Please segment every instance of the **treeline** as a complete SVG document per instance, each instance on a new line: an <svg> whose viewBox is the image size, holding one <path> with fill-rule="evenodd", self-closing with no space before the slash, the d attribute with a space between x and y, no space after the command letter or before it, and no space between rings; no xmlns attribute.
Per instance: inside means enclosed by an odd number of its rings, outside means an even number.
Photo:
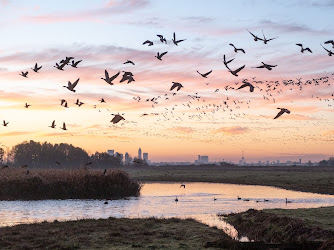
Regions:
<svg viewBox="0 0 334 250"><path fill-rule="evenodd" d="M28 142L26 141L16 145L7 153L7 161L4 163L4 151L0 150L1 161L3 166L13 166L35 168L60 168L64 169L87 168L94 168L98 169L107 168L118 168L122 166L122 160L120 155L113 156L103 152L97 152L92 155L88 155L86 151L79 147L76 147L70 144L65 143L53 144L46 142L42 143L31 140ZM133 164L131 162L127 164Z"/></svg>

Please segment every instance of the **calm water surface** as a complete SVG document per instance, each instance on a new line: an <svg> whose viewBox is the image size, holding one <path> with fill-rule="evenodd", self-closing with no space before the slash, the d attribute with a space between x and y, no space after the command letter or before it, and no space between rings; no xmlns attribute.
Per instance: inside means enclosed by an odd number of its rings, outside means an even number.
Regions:
<svg viewBox="0 0 334 250"><path fill-rule="evenodd" d="M0 201L0 227L26 223L59 220L73 220L85 218L97 218L120 217L138 218L145 217L168 217L193 218L198 220L211 226L216 226L229 232L232 236L236 233L233 228L218 218L215 214L220 213L242 212L252 208L258 209L271 208L308 208L334 205L334 196L292 191L276 188L264 186L256 186L212 183L185 183L186 188L180 187L180 183L145 183L142 189L140 197L131 197L127 199L108 201L108 204L104 204L105 200L52 200L30 201ZM292 203L285 204L285 197ZM179 202L174 202L177 196ZM239 195L240 200L236 199Z"/></svg>

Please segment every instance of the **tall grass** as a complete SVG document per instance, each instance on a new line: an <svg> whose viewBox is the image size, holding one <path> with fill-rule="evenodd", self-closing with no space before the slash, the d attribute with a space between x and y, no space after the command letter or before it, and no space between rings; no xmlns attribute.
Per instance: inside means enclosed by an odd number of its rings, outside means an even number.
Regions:
<svg viewBox="0 0 334 250"><path fill-rule="evenodd" d="M10 168L0 170L0 200L29 200L52 199L110 199L121 198L129 196L138 196L141 188L141 184L135 181L131 180L128 174L120 170L108 170L104 176L101 171L93 170L60 170L38 169L30 170L29 174L23 169Z"/></svg>

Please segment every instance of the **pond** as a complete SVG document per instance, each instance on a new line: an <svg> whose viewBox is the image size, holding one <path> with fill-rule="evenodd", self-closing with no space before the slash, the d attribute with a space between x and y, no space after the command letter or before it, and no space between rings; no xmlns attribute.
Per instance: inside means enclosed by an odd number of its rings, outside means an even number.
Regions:
<svg viewBox="0 0 334 250"><path fill-rule="evenodd" d="M334 205L334 196L294 191L265 186L258 186L212 183L182 183L186 186L181 188L181 183L144 183L140 197L130 197L125 199L115 200L108 200L106 205L104 200L51 200L29 201L0 201L0 227L9 226L17 224L56 220L61 221L88 218L126 217L130 218L155 217L164 217L193 218L211 226L216 226L227 232L234 238L237 233L231 226L218 218L217 213L223 213L240 212L245 211L251 208L257 209L274 208L308 208ZM290 203L285 203L287 198Z"/></svg>

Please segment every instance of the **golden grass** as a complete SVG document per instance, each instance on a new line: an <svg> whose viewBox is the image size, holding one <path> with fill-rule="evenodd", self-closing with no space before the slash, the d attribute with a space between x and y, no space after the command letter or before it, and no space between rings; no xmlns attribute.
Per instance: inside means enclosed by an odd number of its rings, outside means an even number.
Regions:
<svg viewBox="0 0 334 250"><path fill-rule="evenodd" d="M129 175L125 172L120 170L110 170L104 175L99 170L81 170L39 169L30 170L28 175L27 170L14 168L0 170L0 199L5 200L14 200L18 199L25 200L52 199L95 199L120 198L128 196L138 196L141 188L139 183L130 179Z"/></svg>

